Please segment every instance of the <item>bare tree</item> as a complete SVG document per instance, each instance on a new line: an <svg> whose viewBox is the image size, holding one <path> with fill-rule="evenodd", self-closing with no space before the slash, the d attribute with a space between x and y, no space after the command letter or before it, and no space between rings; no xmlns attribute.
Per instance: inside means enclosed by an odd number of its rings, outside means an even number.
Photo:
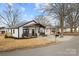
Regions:
<svg viewBox="0 0 79 59"><path fill-rule="evenodd" d="M66 21L70 26L71 32L76 32L78 31L76 30L79 25L79 4L70 4L70 10L71 8L70 12L68 9L68 15L66 17ZM73 30L74 28L74 31Z"/></svg>
<svg viewBox="0 0 79 59"><path fill-rule="evenodd" d="M47 6L45 6L42 8L43 12L51 16L53 15L54 18L55 16L55 18L60 20L61 33L62 34L63 34L63 30L64 20L65 16L67 16L68 12L66 12L70 9L69 8L68 4L62 3L49 3L51 4L47 4Z"/></svg>
<svg viewBox="0 0 79 59"><path fill-rule="evenodd" d="M50 21L46 18L47 16L40 15L36 17L35 16L34 20L39 23L45 26L50 25Z"/></svg>
<svg viewBox="0 0 79 59"><path fill-rule="evenodd" d="M63 34L64 21L66 20L66 21L69 25L72 33L74 28L74 32L76 32L76 30L79 25L79 4L75 4L74 2L74 4L70 3L50 3L48 4L44 4L44 6L40 9L44 12L42 13L45 13L45 16L47 14L51 16L57 18L55 19L59 19L60 23L61 33Z"/></svg>
<svg viewBox="0 0 79 59"><path fill-rule="evenodd" d="M74 7L73 11L73 15L72 13L73 20L74 32L77 32L77 30L76 30L79 25L79 4L73 4L73 9Z"/></svg>
<svg viewBox="0 0 79 59"><path fill-rule="evenodd" d="M6 6L5 11L4 9L2 14L0 14L0 18L3 20L1 22L9 27L14 26L21 21L22 17L21 19L21 11L20 10L15 8L12 6L8 4L6 4Z"/></svg>

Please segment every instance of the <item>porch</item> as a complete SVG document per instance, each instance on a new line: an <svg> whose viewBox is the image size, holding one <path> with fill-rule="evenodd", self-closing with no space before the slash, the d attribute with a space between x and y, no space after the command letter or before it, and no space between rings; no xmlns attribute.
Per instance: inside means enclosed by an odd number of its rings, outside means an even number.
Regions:
<svg viewBox="0 0 79 59"><path fill-rule="evenodd" d="M36 26L38 25L34 26L24 26L23 28L23 32L22 36L23 38L32 37L32 38L35 37L33 38L40 36L45 36L45 28L40 26Z"/></svg>

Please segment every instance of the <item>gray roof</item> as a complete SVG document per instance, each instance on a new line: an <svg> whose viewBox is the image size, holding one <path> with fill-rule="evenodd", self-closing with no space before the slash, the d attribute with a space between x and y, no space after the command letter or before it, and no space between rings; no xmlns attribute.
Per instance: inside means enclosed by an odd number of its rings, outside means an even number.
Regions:
<svg viewBox="0 0 79 59"><path fill-rule="evenodd" d="M34 20L30 20L32 21L24 22L19 23L14 26L8 27L9 28L18 28L23 26L31 22L35 22L35 23L40 25L44 27L46 26L41 25L43 24L38 23Z"/></svg>

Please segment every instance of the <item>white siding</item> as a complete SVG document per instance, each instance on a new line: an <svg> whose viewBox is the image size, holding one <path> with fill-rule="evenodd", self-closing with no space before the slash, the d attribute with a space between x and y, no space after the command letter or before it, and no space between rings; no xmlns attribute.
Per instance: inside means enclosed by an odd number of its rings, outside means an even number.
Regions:
<svg viewBox="0 0 79 59"><path fill-rule="evenodd" d="M45 34L48 35L52 34L51 33L51 30L46 28L45 30Z"/></svg>
<svg viewBox="0 0 79 59"><path fill-rule="evenodd" d="M29 34L31 37L32 33L32 29L36 30L35 29L35 27L29 27Z"/></svg>
<svg viewBox="0 0 79 59"><path fill-rule="evenodd" d="M18 29L14 29L12 29L12 36L18 38ZM16 32L14 33L13 34L13 30Z"/></svg>
<svg viewBox="0 0 79 59"><path fill-rule="evenodd" d="M11 29L6 29L6 33L11 33Z"/></svg>
<svg viewBox="0 0 79 59"><path fill-rule="evenodd" d="M63 29L63 32L70 32L70 28L65 28L67 29ZM61 29L58 30L61 32Z"/></svg>
<svg viewBox="0 0 79 59"><path fill-rule="evenodd" d="M38 29L39 31L39 27L29 27L29 33L31 37L32 33L32 29L36 30L35 31L36 34L37 32L37 36L39 36Z"/></svg>
<svg viewBox="0 0 79 59"><path fill-rule="evenodd" d="M39 36L39 32L38 34L39 27L36 27L36 32L38 37Z"/></svg>
<svg viewBox="0 0 79 59"><path fill-rule="evenodd" d="M35 24L35 22L31 22L25 25L23 26L28 26L34 24Z"/></svg>
<svg viewBox="0 0 79 59"><path fill-rule="evenodd" d="M19 38L22 38L23 31L23 27L20 27L19 30Z"/></svg>
<svg viewBox="0 0 79 59"><path fill-rule="evenodd" d="M70 28L66 28L68 29L64 29L64 32L70 32Z"/></svg>
<svg viewBox="0 0 79 59"><path fill-rule="evenodd" d="M13 29L12 30L12 36L18 38L18 29ZM19 29L19 38L21 38L22 37L23 29L21 26ZM6 29L6 32L11 34L11 29ZM15 31L13 34L13 30Z"/></svg>

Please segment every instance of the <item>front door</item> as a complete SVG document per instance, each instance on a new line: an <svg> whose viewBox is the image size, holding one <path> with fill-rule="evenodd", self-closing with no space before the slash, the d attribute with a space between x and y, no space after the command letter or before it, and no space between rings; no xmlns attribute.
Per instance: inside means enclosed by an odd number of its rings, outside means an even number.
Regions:
<svg viewBox="0 0 79 59"><path fill-rule="evenodd" d="M27 36L28 38L29 33L29 29L24 29L23 32L23 36Z"/></svg>
<svg viewBox="0 0 79 59"><path fill-rule="evenodd" d="M35 30L33 28L32 30L32 36L36 35L35 34Z"/></svg>

